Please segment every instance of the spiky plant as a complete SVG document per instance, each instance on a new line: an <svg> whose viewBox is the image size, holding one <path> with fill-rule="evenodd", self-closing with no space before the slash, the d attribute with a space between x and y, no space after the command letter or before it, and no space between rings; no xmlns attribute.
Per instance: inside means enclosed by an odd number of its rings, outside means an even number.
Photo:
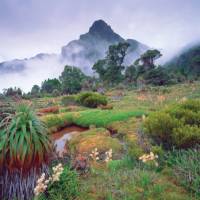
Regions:
<svg viewBox="0 0 200 200"><path fill-rule="evenodd" d="M47 134L47 130L45 126L38 118L34 112L31 107L25 104L20 104L16 107L16 111L14 115L9 115L1 122L0 129L0 181L3 181L0 184L1 198L10 199L31 199L30 197L33 193L34 184L37 177L38 172L44 169L46 163L47 163L51 149L51 143L49 139Z"/></svg>

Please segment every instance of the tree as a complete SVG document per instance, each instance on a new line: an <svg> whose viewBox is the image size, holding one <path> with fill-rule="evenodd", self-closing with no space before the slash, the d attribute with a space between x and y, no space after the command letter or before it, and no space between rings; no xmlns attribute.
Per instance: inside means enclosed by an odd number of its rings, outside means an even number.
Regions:
<svg viewBox="0 0 200 200"><path fill-rule="evenodd" d="M92 69L96 71L95 72L99 75L100 80L105 81L106 81L106 75L105 77L106 71L106 59L103 59L99 60L94 64Z"/></svg>
<svg viewBox="0 0 200 200"><path fill-rule="evenodd" d="M183 82L185 79L193 80L200 77L200 44L198 44L196 45L184 50L180 55L174 58L167 63L166 63L165 67L166 67L175 75L184 77L182 78Z"/></svg>
<svg viewBox="0 0 200 200"><path fill-rule="evenodd" d="M150 84L159 86L169 84L171 79L170 75L168 73L165 68L161 67L156 67L158 68L151 69L147 71L144 75L144 79L146 84Z"/></svg>
<svg viewBox="0 0 200 200"><path fill-rule="evenodd" d="M143 66L144 66L145 69L150 69L151 67L151 69L155 67L155 63L154 65L155 60L161 57L162 55L159 50L155 49L153 50L148 50L143 54L140 56L140 58L135 61L135 64L139 64L140 60L141 61Z"/></svg>
<svg viewBox="0 0 200 200"><path fill-rule="evenodd" d="M136 81L137 77L137 70L135 65L131 65L127 67L125 71L125 78L127 82L131 83Z"/></svg>
<svg viewBox="0 0 200 200"><path fill-rule="evenodd" d="M40 87L37 85L33 85L32 89L31 90L31 95L36 96L40 93Z"/></svg>
<svg viewBox="0 0 200 200"><path fill-rule="evenodd" d="M192 68L193 74L196 74L196 76L200 76L200 52L199 55L194 56L192 59L192 63L193 69Z"/></svg>
<svg viewBox="0 0 200 200"><path fill-rule="evenodd" d="M96 78L94 77L85 77L87 78L83 80L82 85L82 90L88 91L92 91L90 90L95 91L97 90L98 82Z"/></svg>
<svg viewBox="0 0 200 200"><path fill-rule="evenodd" d="M41 91L47 93L52 93L54 89L55 91L55 89L60 90L61 88L61 84L59 80L55 78L53 79L48 79L43 82L41 87Z"/></svg>
<svg viewBox="0 0 200 200"><path fill-rule="evenodd" d="M4 90L3 94L6 96L20 96L21 98L22 94L22 90L20 88L14 87L15 88L9 87L11 88L5 89Z"/></svg>
<svg viewBox="0 0 200 200"><path fill-rule="evenodd" d="M86 80L86 77L82 71L79 68L71 66L66 65L64 69L64 70L59 78L60 79L62 92L66 94L71 94L76 93L80 91L82 87L82 83L85 78Z"/></svg>
<svg viewBox="0 0 200 200"><path fill-rule="evenodd" d="M105 59L100 60L95 63L93 67L93 71L94 69L99 75L99 77L101 80L113 85L114 84L118 83L123 80L123 77L122 72L125 68L123 65L124 60L126 53L127 50L129 46L129 44L125 42L126 43L120 43L113 45L109 46L109 48L106 56Z"/></svg>
<svg viewBox="0 0 200 200"><path fill-rule="evenodd" d="M159 66L159 67L156 66L154 62L156 62L154 61L162 56L162 55L159 50L153 49L155 50L148 50L137 59L134 63L134 64L136 67L135 78L136 76L137 83L141 82L144 84L163 85L168 84L171 80L172 77L168 74L167 70Z"/></svg>

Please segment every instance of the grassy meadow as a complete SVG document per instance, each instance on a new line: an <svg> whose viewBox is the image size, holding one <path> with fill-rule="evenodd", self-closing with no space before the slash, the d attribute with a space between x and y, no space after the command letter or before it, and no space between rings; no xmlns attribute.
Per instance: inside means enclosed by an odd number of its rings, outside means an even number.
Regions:
<svg viewBox="0 0 200 200"><path fill-rule="evenodd" d="M76 106L71 109L64 109L59 97L53 100L54 104L60 106L60 111L56 114L46 114L40 118L47 124L50 131L50 135L54 131L71 124L90 128L90 130L82 133L72 139L68 145L69 150L74 157L81 154L89 158L90 171L85 174L79 176L80 186L80 190L77 199L107 199L111 200L118 199L170 199L198 199L197 185L193 189L186 187L180 177L175 178L176 171L176 167L170 165L164 160L168 158L168 155L173 156L169 150L165 150L162 146L157 144L143 132L143 122L153 113L174 104L180 104L190 99L200 99L200 83L196 82L191 84L189 83L164 87L149 87L142 91L131 89L115 89L105 92L108 99L108 104L112 106L112 110L105 110L98 108L94 109ZM153 162L144 163L137 159L142 155L151 151L158 155L158 166L155 166ZM110 149L114 150L113 151L112 159L108 162L103 161L105 152ZM97 160L90 158L90 154L96 147L100 158ZM197 180L196 184L200 183Z"/></svg>
<svg viewBox="0 0 200 200"><path fill-rule="evenodd" d="M84 200L88 199L111 200L148 200L152 199L161 200L193 200L200 199L200 170L198 166L200 165L199 149L200 139L200 121L199 117L200 109L200 82L195 82L163 87L148 87L143 90L129 89L121 89L117 88L106 91L105 95L108 100L108 107L89 108L78 104L72 105L63 104L62 99L65 98L61 96L54 98L38 98L25 101L32 106L42 122L47 128L47 134L50 136L63 128L73 125L89 128L88 130L74 135L71 140L66 143L67 152L64 158L56 160L50 165L61 162L64 168L64 172L60 176L59 181L49 184L46 189L46 193L41 193L33 199L71 199ZM77 166L77 161L85 166ZM188 130L188 136L183 130ZM190 100L195 101L190 104ZM176 120L176 124L171 121ZM68 158L65 162L65 157Z"/></svg>

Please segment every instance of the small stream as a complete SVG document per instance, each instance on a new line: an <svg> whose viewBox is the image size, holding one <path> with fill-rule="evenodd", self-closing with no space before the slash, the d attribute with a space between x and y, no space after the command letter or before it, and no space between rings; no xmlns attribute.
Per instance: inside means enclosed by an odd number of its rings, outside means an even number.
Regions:
<svg viewBox="0 0 200 200"><path fill-rule="evenodd" d="M63 129L51 135L53 141L54 141L56 151L61 157L65 151L65 146L66 142L70 140L73 136L74 135L76 134L87 130L87 128L84 128L76 126L72 126L64 128Z"/></svg>

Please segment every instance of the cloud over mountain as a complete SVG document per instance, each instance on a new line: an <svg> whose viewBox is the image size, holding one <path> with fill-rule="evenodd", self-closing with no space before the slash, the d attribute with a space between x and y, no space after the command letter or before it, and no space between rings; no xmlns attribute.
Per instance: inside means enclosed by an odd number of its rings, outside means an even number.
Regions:
<svg viewBox="0 0 200 200"><path fill-rule="evenodd" d="M83 72L89 75L92 75L92 67L95 62L99 59L103 59L109 46L121 42L127 42L130 44L125 61L126 64L130 64L142 53L149 47L133 39L126 40L112 30L112 29L107 23L102 20L98 20L93 23L89 30L87 34L82 34L78 40L74 40L70 42L66 45L61 48L61 54L50 54L40 53L35 56L28 59L17 59L5 62L0 63L0 73L4 76L7 81L1 83L2 76L0 76L1 89L6 88L12 86L16 86L20 87L26 91L30 89L33 84L40 84L45 78L52 77L58 77L60 73L66 64L76 66L82 69ZM16 77L14 82L12 77Z"/></svg>

